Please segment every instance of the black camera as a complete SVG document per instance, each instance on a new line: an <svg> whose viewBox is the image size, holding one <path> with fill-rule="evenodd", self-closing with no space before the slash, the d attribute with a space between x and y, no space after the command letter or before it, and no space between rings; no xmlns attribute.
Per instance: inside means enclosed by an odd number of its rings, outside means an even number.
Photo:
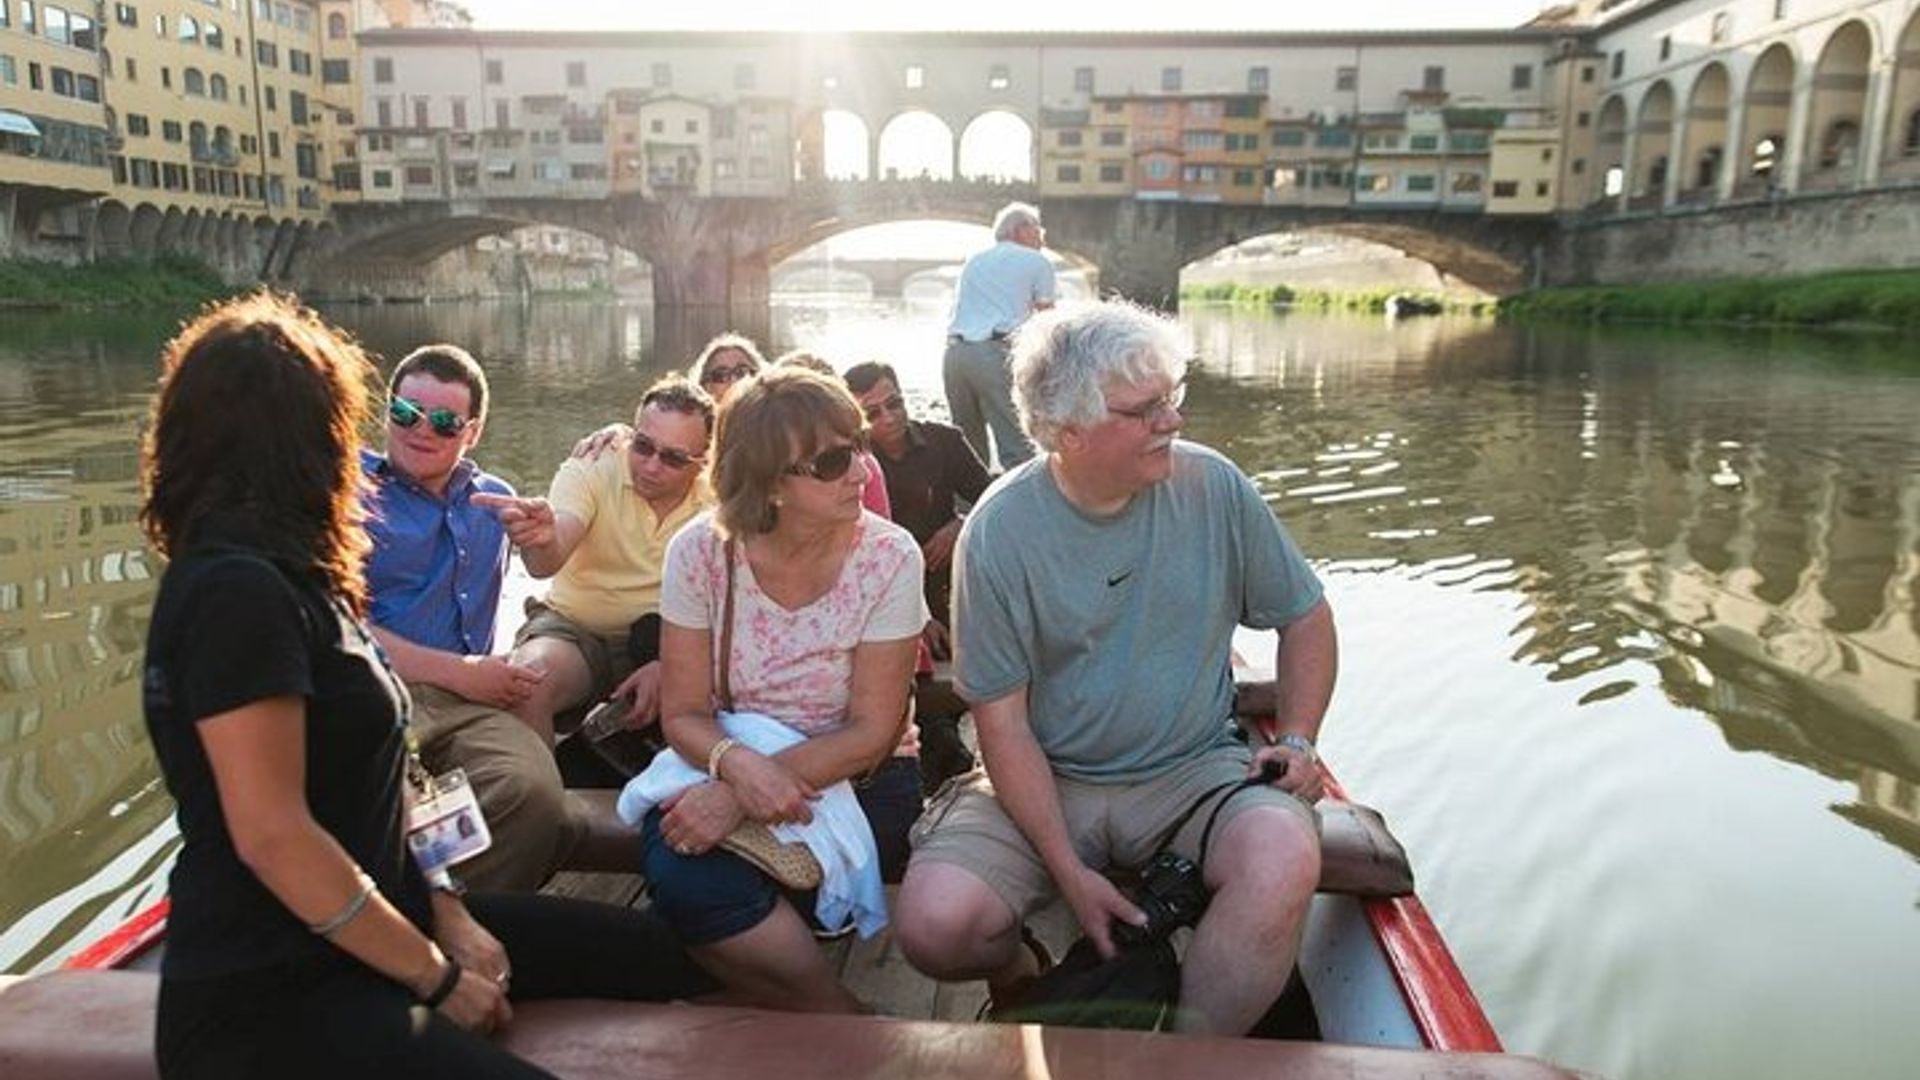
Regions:
<svg viewBox="0 0 1920 1080"><path fill-rule="evenodd" d="M1146 926L1139 926L1117 921L1112 925L1116 943L1127 945L1166 939L1175 929L1195 924L1208 905L1210 894L1200 870L1192 861L1170 851L1163 850L1154 856L1140 872L1137 884L1127 897L1148 916Z"/></svg>

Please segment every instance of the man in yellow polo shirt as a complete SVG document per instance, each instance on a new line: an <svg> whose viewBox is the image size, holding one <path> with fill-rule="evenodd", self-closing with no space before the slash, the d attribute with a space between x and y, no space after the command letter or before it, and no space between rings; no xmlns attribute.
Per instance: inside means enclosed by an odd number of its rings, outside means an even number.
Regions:
<svg viewBox="0 0 1920 1080"><path fill-rule="evenodd" d="M681 527L713 502L704 467L714 420L714 401L679 375L656 382L643 396L625 452L569 459L557 471L546 499L488 496L533 577L554 579L546 598L528 601L529 619L516 638L511 661L547 673L515 713L552 744L555 713L609 697L629 698L628 725L637 728L656 719L658 706L657 611L667 542Z"/></svg>

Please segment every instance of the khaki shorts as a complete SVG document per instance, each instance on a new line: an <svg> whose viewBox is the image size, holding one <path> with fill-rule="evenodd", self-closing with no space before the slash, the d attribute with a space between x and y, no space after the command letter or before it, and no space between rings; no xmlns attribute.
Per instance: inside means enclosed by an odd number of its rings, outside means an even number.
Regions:
<svg viewBox="0 0 1920 1080"><path fill-rule="evenodd" d="M625 632L615 635L599 634L568 618L539 599L529 597L524 605L528 619L516 635L514 643L515 650L534 639L549 638L564 641L574 646L588 666L591 683L589 694L582 700L596 702L609 697L617 685L636 669L628 658L628 636ZM583 702L560 703L562 710Z"/></svg>
<svg viewBox="0 0 1920 1080"><path fill-rule="evenodd" d="M1128 783L1092 783L1054 776L1071 843L1081 859L1093 869L1138 868L1148 861L1181 815L1212 788L1244 779L1252 756L1245 746L1217 748L1150 779ZM1056 897L1057 889L1043 862L999 803L983 770L955 778L933 798L912 831L913 860L953 864L979 877L1023 920ZM1318 813L1290 793L1269 786L1238 790L1226 803L1214 824L1213 843L1232 819L1257 806L1276 806L1298 815L1318 833ZM1216 795L1189 817L1169 844L1170 850L1198 862L1201 837L1221 796Z"/></svg>

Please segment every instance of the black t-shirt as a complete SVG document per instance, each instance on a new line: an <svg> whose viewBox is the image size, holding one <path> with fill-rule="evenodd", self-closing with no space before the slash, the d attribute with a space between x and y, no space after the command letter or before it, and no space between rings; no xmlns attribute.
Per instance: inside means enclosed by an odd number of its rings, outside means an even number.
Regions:
<svg viewBox="0 0 1920 1080"><path fill-rule="evenodd" d="M148 638L144 693L145 717L165 779L175 798L184 843L169 881L172 904L163 974L181 979L216 976L335 954L331 945L311 933L238 858L223 816L214 779L196 722L263 699L292 695L305 699L305 796L313 816L406 916L424 930L432 922L427 889L404 843L406 695L361 622L309 575L277 565L257 550L215 542L195 545L170 564L161 582Z"/></svg>
<svg viewBox="0 0 1920 1080"><path fill-rule="evenodd" d="M927 421L910 421L907 427L907 451L899 458L890 457L876 447L881 460L893 521L906 528L921 545L957 516L956 501L976 502L991 478L959 428ZM926 597L934 617L946 622L950 587L949 567L926 574Z"/></svg>

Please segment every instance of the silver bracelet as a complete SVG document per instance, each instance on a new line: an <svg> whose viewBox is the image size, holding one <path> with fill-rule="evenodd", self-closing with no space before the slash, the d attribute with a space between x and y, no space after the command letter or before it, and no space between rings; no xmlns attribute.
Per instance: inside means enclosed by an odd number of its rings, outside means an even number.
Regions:
<svg viewBox="0 0 1920 1080"><path fill-rule="evenodd" d="M360 877L362 886L359 892L335 915L324 922L308 925L308 929L316 935L329 940L337 933L360 915L377 889L373 880L362 873Z"/></svg>

